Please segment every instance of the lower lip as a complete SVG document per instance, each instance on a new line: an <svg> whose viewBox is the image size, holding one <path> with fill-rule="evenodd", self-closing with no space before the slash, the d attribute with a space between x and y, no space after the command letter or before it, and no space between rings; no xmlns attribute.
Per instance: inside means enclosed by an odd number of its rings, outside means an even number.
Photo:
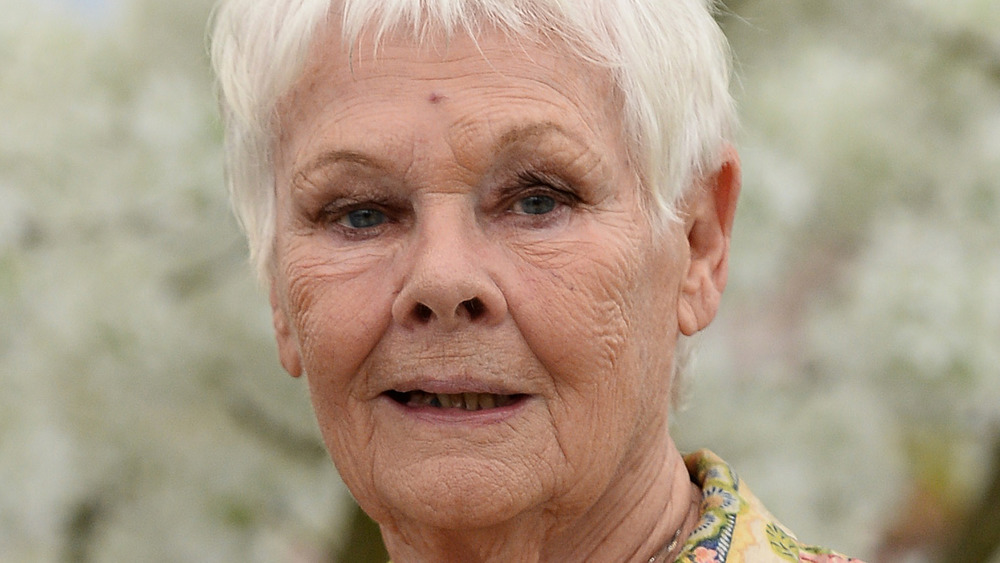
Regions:
<svg viewBox="0 0 1000 563"><path fill-rule="evenodd" d="M385 395L381 395L378 400L387 404L390 408L412 420L438 425L484 425L493 424L505 421L519 414L526 406L531 399L531 396L523 396L511 404L501 407L471 411L461 408L449 408L426 406L412 406L403 404Z"/></svg>

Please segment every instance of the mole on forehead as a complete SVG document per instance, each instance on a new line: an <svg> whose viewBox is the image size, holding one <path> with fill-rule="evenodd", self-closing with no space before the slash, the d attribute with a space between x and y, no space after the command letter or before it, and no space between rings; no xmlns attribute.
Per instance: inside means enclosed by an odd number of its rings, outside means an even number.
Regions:
<svg viewBox="0 0 1000 563"><path fill-rule="evenodd" d="M428 96L428 101L432 104L437 104L447 98L445 95L435 91L432 91Z"/></svg>

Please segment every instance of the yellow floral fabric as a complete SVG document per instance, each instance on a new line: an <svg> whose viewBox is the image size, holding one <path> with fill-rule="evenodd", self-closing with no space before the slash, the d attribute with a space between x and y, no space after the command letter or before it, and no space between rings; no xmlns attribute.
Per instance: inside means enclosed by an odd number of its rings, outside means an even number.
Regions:
<svg viewBox="0 0 1000 563"><path fill-rule="evenodd" d="M685 457L685 462L693 480L702 490L701 516L697 526L685 543L676 561L682 563L863 563L828 550L802 544L767 511L728 464L707 450L701 450Z"/></svg>

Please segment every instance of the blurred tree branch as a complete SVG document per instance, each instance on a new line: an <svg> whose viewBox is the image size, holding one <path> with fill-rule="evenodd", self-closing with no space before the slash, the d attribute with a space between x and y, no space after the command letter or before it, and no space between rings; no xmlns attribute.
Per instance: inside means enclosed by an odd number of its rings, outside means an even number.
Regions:
<svg viewBox="0 0 1000 563"><path fill-rule="evenodd" d="M378 525L365 514L358 506L354 504L344 545L333 558L333 563L385 563L389 560L389 556L384 546Z"/></svg>
<svg viewBox="0 0 1000 563"><path fill-rule="evenodd" d="M63 559L66 563L85 563L91 560L91 550L99 526L102 520L107 514L107 500L101 495L94 495L93 497L80 501L72 510L66 526L66 544Z"/></svg>
<svg viewBox="0 0 1000 563"><path fill-rule="evenodd" d="M983 493L978 504L972 508L957 531L956 538L950 549L945 550L940 563L985 563L991 560L991 556L1000 549L1000 432L995 432L992 448L992 473L984 483Z"/></svg>

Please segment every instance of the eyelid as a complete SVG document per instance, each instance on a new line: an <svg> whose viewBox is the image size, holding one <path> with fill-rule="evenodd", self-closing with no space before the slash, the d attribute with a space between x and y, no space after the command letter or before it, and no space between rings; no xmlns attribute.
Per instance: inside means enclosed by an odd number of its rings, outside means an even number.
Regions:
<svg viewBox="0 0 1000 563"><path fill-rule="evenodd" d="M351 153L335 152L304 168L293 177L291 189L293 199L300 202L303 211L309 219L317 222L329 219L331 215L346 213L359 206L373 205L384 211L390 211L401 207L398 184L392 175L360 156L349 158L342 155Z"/></svg>
<svg viewBox="0 0 1000 563"><path fill-rule="evenodd" d="M525 170L517 174L518 182L504 193L505 198L520 198L535 195L545 195L553 197L561 203L571 205L582 201L579 191L563 178L543 171L533 170Z"/></svg>
<svg viewBox="0 0 1000 563"><path fill-rule="evenodd" d="M493 201L495 212L502 216L508 217L518 225L534 228L551 226L569 217L569 213L584 201L577 187L563 175L550 172L544 169L528 165L524 165L508 173L496 191ZM522 203L533 197L544 197L554 202L554 208L543 213L525 213L521 207Z"/></svg>
<svg viewBox="0 0 1000 563"><path fill-rule="evenodd" d="M389 201L379 198L353 197L337 198L326 204L317 213L313 223L345 239L361 241L374 238L383 234L401 220L401 213L398 206ZM380 223L371 227L361 228L352 227L342 224L345 219L352 212L366 209L374 210L382 214L385 219Z"/></svg>
<svg viewBox="0 0 1000 563"><path fill-rule="evenodd" d="M381 212L389 216L397 210L398 204L392 201L387 198L375 196L362 196L352 196L335 198L322 206L318 211L319 218L322 219L338 218L357 210L364 209L373 209Z"/></svg>

